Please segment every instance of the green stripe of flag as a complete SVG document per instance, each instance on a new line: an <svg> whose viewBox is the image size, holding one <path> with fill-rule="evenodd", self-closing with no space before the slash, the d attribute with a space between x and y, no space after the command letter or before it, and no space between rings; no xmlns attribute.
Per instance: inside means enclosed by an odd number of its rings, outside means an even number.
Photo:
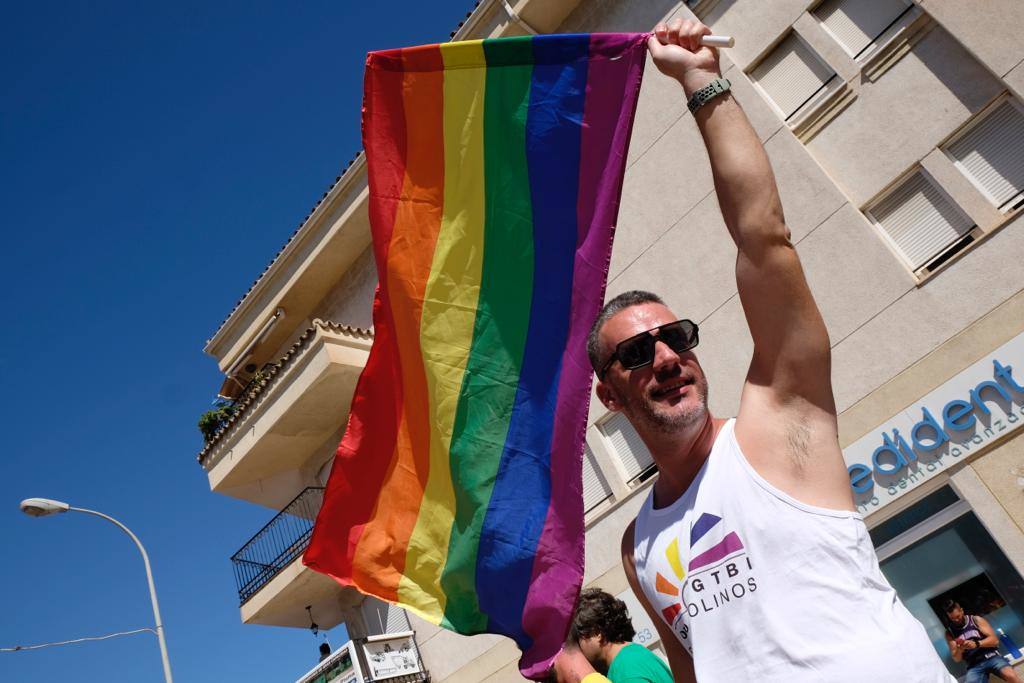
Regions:
<svg viewBox="0 0 1024 683"><path fill-rule="evenodd" d="M450 457L456 500L456 510L447 560L440 582L447 598L444 622L464 634L487 629L487 616L480 613L476 589L476 569L479 540L505 442L517 389L530 316L534 260L530 193L525 145L525 134L532 74L532 45L530 36L516 39L485 40L483 46L488 65L484 111L485 227L482 277L472 344L456 415Z"/></svg>

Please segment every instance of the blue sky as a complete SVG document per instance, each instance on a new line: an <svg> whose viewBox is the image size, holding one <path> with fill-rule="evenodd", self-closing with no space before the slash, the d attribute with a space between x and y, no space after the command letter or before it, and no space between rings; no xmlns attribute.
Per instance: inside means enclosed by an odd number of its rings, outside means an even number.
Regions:
<svg viewBox="0 0 1024 683"><path fill-rule="evenodd" d="M152 621L141 560L128 538L102 520L75 514L33 520L18 512L18 502L29 495L57 498L118 517L140 536L152 559L175 678L180 681L290 681L315 664L317 643L308 631L241 625L229 556L273 516L267 509L212 494L195 456L201 442L195 423L221 385L214 361L202 353L203 344L358 148L362 68L366 50L443 41L472 5L471 0L394 0L390 2L226 3L24 3L6 4L0 28L0 190L4 260L0 273L3 453L0 457L0 534L6 547L0 569L0 648L61 640L150 626ZM161 681L156 638L142 635L31 652L0 653L0 681L63 677L84 681Z"/></svg>

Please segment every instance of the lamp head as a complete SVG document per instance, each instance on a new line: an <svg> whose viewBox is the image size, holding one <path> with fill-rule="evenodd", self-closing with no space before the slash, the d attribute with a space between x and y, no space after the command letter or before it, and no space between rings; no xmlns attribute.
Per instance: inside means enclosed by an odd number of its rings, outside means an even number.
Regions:
<svg viewBox="0 0 1024 683"><path fill-rule="evenodd" d="M39 517L66 512L70 509L70 505L63 502L42 498L29 498L24 500L20 504L20 509L26 514L33 517Z"/></svg>

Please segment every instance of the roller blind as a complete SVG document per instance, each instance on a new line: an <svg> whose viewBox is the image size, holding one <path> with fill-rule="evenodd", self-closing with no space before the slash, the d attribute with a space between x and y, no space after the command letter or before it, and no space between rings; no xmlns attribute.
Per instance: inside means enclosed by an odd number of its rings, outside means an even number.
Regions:
<svg viewBox="0 0 1024 683"><path fill-rule="evenodd" d="M915 271L971 230L973 222L927 178L923 172L919 171L912 175L891 193L871 208L869 213L889 236L903 256Z"/></svg>
<svg viewBox="0 0 1024 683"><path fill-rule="evenodd" d="M856 57L875 40L898 18L911 6L902 0L826 0L813 13L851 56Z"/></svg>
<svg viewBox="0 0 1024 683"><path fill-rule="evenodd" d="M374 598L367 598L363 604L363 614L368 631L372 635L404 632L412 629L406 611L394 605Z"/></svg>
<svg viewBox="0 0 1024 683"><path fill-rule="evenodd" d="M1019 196L1024 189L1024 113L1010 100L1006 100L987 115L983 120L954 142L948 146L947 151L961 171L981 188L997 206L1003 207Z"/></svg>
<svg viewBox="0 0 1024 683"><path fill-rule="evenodd" d="M611 443L613 450L623 469L627 481L632 481L654 464L653 459L637 432L622 413L615 413L600 427Z"/></svg>
<svg viewBox="0 0 1024 683"><path fill-rule="evenodd" d="M584 511L588 512L602 502L609 498L612 492L600 469L597 464L596 459L589 445L586 444L583 461L583 489Z"/></svg>
<svg viewBox="0 0 1024 683"><path fill-rule="evenodd" d="M782 42L751 72L751 77L782 112L784 118L788 119L805 103L821 91L834 74L794 32Z"/></svg>

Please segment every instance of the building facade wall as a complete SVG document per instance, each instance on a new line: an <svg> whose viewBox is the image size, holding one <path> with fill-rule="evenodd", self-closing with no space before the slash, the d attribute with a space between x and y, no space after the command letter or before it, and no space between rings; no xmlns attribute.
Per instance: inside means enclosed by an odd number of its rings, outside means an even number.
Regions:
<svg viewBox="0 0 1024 683"><path fill-rule="evenodd" d="M1007 23L953 2L921 2L926 30L890 65L870 71L833 44L810 14L816 4L805 0L765 3L752 0L696 4L715 33L736 36L736 48L722 52L722 68L765 145L777 178L789 228L828 328L833 348L833 376L844 447L849 445L1024 329L1024 294L1018 265L1024 255L1024 218L998 211L954 166L938 147L1001 94L1019 92L1021 49L1008 20L1020 12L1019 5L1003 2ZM702 325L702 344L697 354L709 377L711 410L719 415L734 415L753 347L736 293L733 246L721 218L702 141L678 86L648 63L632 138L609 278L608 297L637 287L661 293L672 309ZM938 272L921 277L900 260L865 213L871 202L920 164L987 235ZM944 485L952 485L1013 565L1024 572L1024 497L1011 469L1024 463L1024 440L1017 436L975 453L887 510L864 513L872 528ZM798 31L856 95L811 137L784 121L750 78L749 72L790 31ZM618 539L646 496L651 480L633 486L622 480L614 452L601 428L607 412L594 397L591 402L588 439L614 495L588 518L585 583L619 594L628 589L620 564ZM414 619L414 628L424 628L423 654L438 681L521 681L515 665L518 652L505 640L437 634ZM691 9L672 2L632 3L596 0L579 4L560 32L644 30L662 18L692 16ZM645 644L658 650L657 638Z"/></svg>

